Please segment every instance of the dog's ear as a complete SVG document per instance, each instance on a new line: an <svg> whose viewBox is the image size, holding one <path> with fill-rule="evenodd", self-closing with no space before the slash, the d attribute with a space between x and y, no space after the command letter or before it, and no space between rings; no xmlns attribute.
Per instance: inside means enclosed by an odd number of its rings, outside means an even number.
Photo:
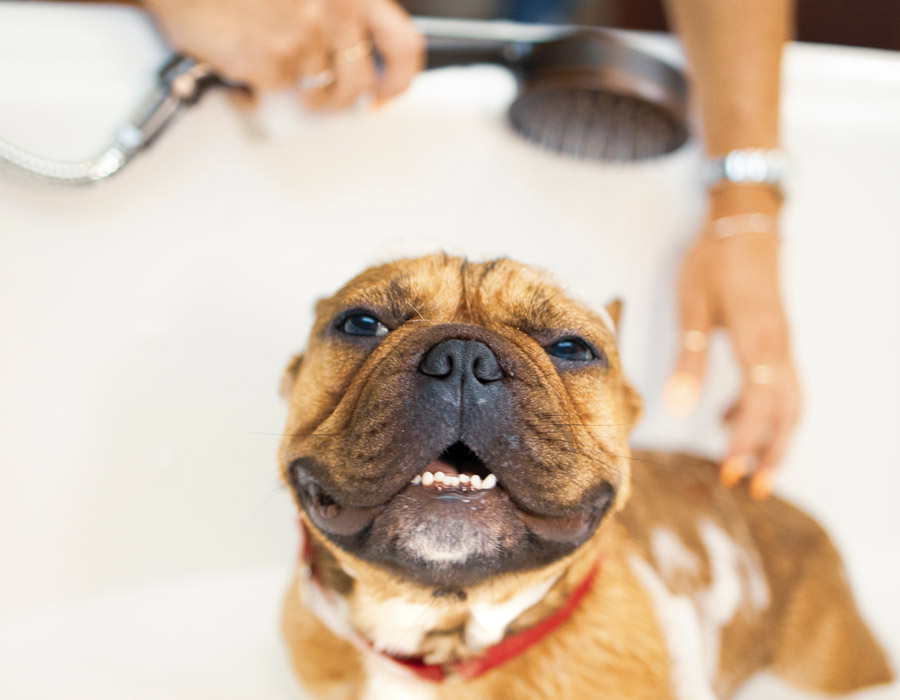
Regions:
<svg viewBox="0 0 900 700"><path fill-rule="evenodd" d="M291 388L297 376L303 360L303 353L298 353L292 357L283 374L280 384L280 396L286 400L289 396Z"/></svg>
<svg viewBox="0 0 900 700"><path fill-rule="evenodd" d="M620 326L620 322L623 306L623 302L620 298L616 298L606 305L605 310L613 324L613 330L618 332Z"/></svg>

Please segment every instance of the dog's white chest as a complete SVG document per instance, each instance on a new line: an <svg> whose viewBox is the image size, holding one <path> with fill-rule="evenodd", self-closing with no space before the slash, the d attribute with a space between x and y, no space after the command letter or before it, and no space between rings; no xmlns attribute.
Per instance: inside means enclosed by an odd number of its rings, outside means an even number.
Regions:
<svg viewBox="0 0 900 700"><path fill-rule="evenodd" d="M466 642L472 649L480 649L498 643L503 637L510 623L545 597L557 579L554 577L526 589L507 600L502 602L483 601L474 603L470 606L471 615L465 631Z"/></svg>
<svg viewBox="0 0 900 700"><path fill-rule="evenodd" d="M443 614L438 607L396 599L368 600L359 607L366 610L364 620L355 620L355 624L362 622L373 649L399 655L417 655L428 632L440 624ZM557 579L550 578L503 601L475 601L469 607L469 615L464 632L466 643L476 650L500 642L512 621L543 598ZM434 700L437 687L370 649L364 649L366 680L363 700ZM329 613L344 618L337 625L333 619L329 627L347 632L350 628L347 608L343 605L340 610L333 608ZM321 617L323 610L313 608Z"/></svg>
<svg viewBox="0 0 900 700"><path fill-rule="evenodd" d="M375 599L361 594L354 609L352 625L362 630L375 649L398 655L416 656L420 653L425 636L431 631L440 628L446 614L441 606L410 602L401 598ZM503 638L510 623L544 598L557 579L553 577L518 592L502 601L484 600L472 601L468 606L468 613L463 632L466 645L475 651L497 643Z"/></svg>

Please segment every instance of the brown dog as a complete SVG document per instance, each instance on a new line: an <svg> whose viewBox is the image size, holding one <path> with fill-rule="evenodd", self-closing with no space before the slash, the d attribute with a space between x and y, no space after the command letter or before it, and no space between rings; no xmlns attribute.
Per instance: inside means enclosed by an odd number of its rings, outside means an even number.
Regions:
<svg viewBox="0 0 900 700"><path fill-rule="evenodd" d="M618 303L598 314L569 299L546 275L505 259L479 265L438 255L370 268L317 307L317 318L306 352L289 366L283 386L291 407L280 455L281 470L301 509L306 542L301 565L287 597L283 626L296 672L316 698L400 698L706 700L729 697L752 673L765 668L804 689L837 694L892 680L886 658L857 613L836 552L824 531L808 516L777 498L754 503L743 489L723 490L713 465L693 457L628 452L627 436L640 414L640 401L622 374L615 343Z"/></svg>

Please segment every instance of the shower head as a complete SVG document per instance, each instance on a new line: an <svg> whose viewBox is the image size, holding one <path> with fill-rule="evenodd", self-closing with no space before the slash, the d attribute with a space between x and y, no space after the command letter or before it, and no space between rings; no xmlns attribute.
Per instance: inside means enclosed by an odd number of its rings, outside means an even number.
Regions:
<svg viewBox="0 0 900 700"><path fill-rule="evenodd" d="M687 86L683 74L673 66L624 42L613 33L599 29L577 29L524 39L501 39L482 36L450 36L428 35L427 68L489 63L507 67L518 78L519 92L508 111L510 123L519 134L551 150L583 158L617 161L636 161L670 153L685 143L689 135L687 124Z"/></svg>

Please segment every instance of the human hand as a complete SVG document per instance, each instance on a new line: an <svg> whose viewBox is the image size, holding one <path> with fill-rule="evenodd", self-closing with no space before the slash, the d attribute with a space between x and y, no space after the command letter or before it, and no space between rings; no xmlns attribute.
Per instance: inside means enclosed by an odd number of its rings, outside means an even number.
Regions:
<svg viewBox="0 0 900 700"><path fill-rule="evenodd" d="M256 91L298 86L307 107L339 109L351 106L363 95L373 95L379 100L385 100L405 90L424 63L424 40L404 11L392 0L145 0L145 4L156 16L165 34L180 51L206 62L225 77L248 85ZM379 76L372 55L373 49L380 57L384 67Z"/></svg>
<svg viewBox="0 0 900 700"><path fill-rule="evenodd" d="M734 186L712 194L707 224L683 260L678 288L679 312L683 340L676 368L665 389L664 403L670 412L681 416L691 411L699 397L707 356L707 336L714 327L726 329L743 374L742 391L724 418L731 426L730 446L721 467L720 479L729 486L748 476L753 497L761 500L772 492L774 472L783 456L801 412L801 390L790 352L789 331L778 283L778 241L775 225L779 202L769 191L747 186ZM762 232L741 231L725 238L715 233L717 222L728 216L727 225L748 222L747 214L762 214L770 229Z"/></svg>

